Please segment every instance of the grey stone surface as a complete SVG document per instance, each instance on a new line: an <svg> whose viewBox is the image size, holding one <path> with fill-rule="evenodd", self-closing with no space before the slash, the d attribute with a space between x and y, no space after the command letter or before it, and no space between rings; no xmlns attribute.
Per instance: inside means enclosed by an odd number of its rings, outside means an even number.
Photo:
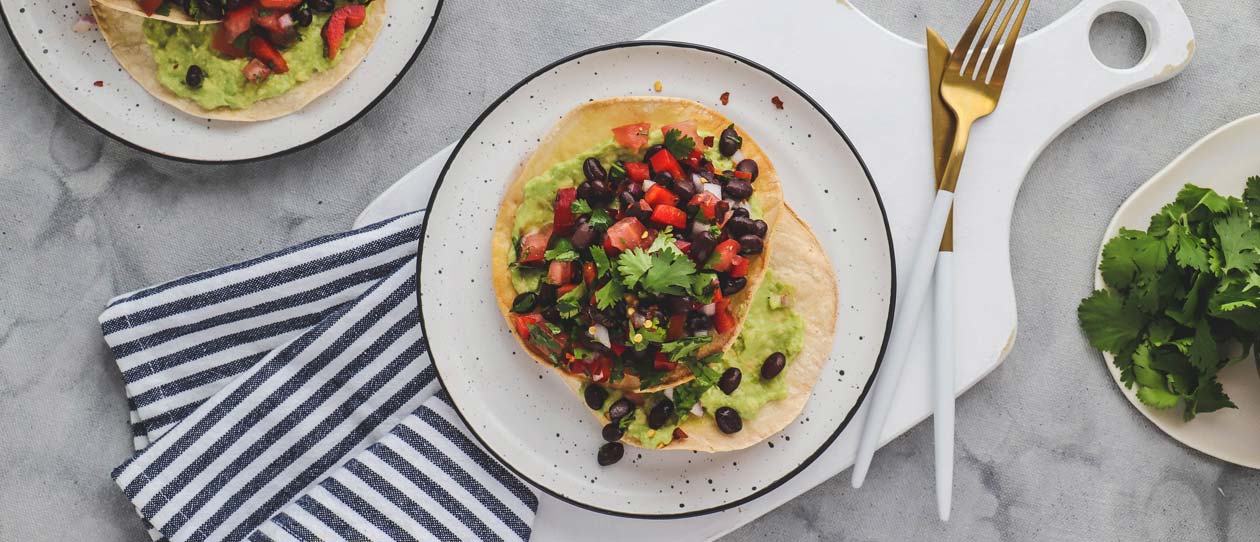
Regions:
<svg viewBox="0 0 1260 542"><path fill-rule="evenodd" d="M131 451L121 384L100 337L95 317L111 295L348 227L360 208L417 162L455 140L484 107L519 78L557 57L609 41L630 38L702 4L702 0L500 2L448 0L438 28L410 74L374 111L339 136L295 155L259 164L225 167L190 166L143 155L100 134L65 110L30 74L13 47L0 47L0 374L0 541L146 541L145 533L107 473ZM1020 319L1019 338L1009 359L958 403L958 457L954 520L943 525L934 518L931 424L923 424L885 448L862 491L853 491L844 474L732 534L728 540L1260 540L1260 473L1230 466L1177 445L1128 406L1076 326L1074 308L1090 287L1095 250L1111 213L1132 190L1195 141L1221 124L1259 110L1260 3L1225 0L1185 1L1198 35L1198 54L1186 72L1169 83L1122 98L1089 115L1055 141L1033 167L1017 204L1011 248ZM955 40L975 3L928 0L855 0L856 5L881 24L918 42L928 22ZM1114 49L1134 46L1117 20L1108 20L1093 37L1110 60L1134 57ZM1070 0L1037 0L1029 25L1040 28L1071 8Z"/></svg>

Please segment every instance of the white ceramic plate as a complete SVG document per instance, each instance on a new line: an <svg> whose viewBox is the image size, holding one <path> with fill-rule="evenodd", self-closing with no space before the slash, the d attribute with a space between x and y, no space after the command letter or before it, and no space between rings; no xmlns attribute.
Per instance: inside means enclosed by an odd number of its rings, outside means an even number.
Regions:
<svg viewBox="0 0 1260 542"><path fill-rule="evenodd" d="M1186 182L1210 188L1224 195L1241 196L1248 177L1260 174L1260 153L1255 152L1260 139L1260 114L1232 122L1200 140L1142 186L1122 204L1110 224L1104 237L1104 243L1119 233L1120 228L1147 229L1151 216L1173 199ZM1129 401L1153 423L1171 437L1192 448L1225 461L1260 470L1260 377L1255 364L1248 360L1237 363L1221 372L1219 377L1225 391L1238 407L1199 415L1191 422L1183 422L1180 408L1157 410L1143 404L1136 398L1136 389L1126 389L1110 354L1104 354L1107 367ZM1095 288L1104 288L1101 274L1096 272Z"/></svg>
<svg viewBox="0 0 1260 542"><path fill-rule="evenodd" d="M661 518L690 516L729 508L768 492L803 469L829 445L853 417L878 366L892 314L896 279L890 236L881 201L865 166L840 129L813 100L770 70L724 52L695 45L666 42L626 42L597 48L568 57L526 78L484 112L454 150L433 193L422 236L418 292L423 323L438 373L465 422L485 447L518 475L554 496L592 510L634 517ZM816 231L838 274L840 307L836 345L803 415L783 432L747 450L717 454L629 449L625 459L611 467L598 467L599 427L580 399L573 396L557 378L522 352L497 311L490 279L489 240L503 190L524 160L562 114L587 100L626 95L652 95L653 81L662 81L664 95L689 98L718 109L755 138L773 160L783 182L787 200ZM720 106L719 97L726 90L734 95L729 106ZM780 96L786 107L778 111L770 102L772 96Z"/></svg>
<svg viewBox="0 0 1260 542"><path fill-rule="evenodd" d="M14 43L35 74L55 96L84 121L120 141L141 150L176 160L210 163L227 163L262 159L298 150L331 136L358 119L390 91L418 56L440 11L442 0L396 0L389 6L387 23L364 61L341 84L298 112L270 121L250 123L214 121L189 116L152 97L122 69L96 28L76 33L73 28L80 17L91 13L88 0L0 0L0 13Z"/></svg>

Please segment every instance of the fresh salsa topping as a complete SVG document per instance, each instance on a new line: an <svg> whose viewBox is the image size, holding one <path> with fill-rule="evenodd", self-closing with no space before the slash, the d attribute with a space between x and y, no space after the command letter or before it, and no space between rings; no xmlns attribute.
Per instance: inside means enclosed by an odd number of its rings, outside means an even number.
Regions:
<svg viewBox="0 0 1260 542"><path fill-rule="evenodd" d="M342 45L347 29L358 28L367 18L365 3L360 0L345 2L310 0L140 0L141 9L151 15L155 13L168 14L172 5L184 10L190 17L200 20L223 19L211 42L211 48L222 57L233 59L249 58L249 62L242 68L246 81L255 84L263 83L271 74L284 74L290 70L284 55L285 51L301 39L299 29L313 23L313 13L331 13L321 33L325 41L325 57L335 59ZM189 65L184 81L190 89L199 89L207 75L201 66Z"/></svg>
<svg viewBox="0 0 1260 542"><path fill-rule="evenodd" d="M581 165L582 180L577 186L556 188L549 224L520 231L514 242L513 274L537 278L513 282L517 292L511 311L516 330L532 350L567 371L605 387L633 374L644 388L659 385L680 366L690 370L704 386L689 391L685 384L669 403L655 400L644 421L655 431L694 405L702 392L716 383L720 375L711 366L721 355L699 359L697 353L718 334L732 330L737 323L730 311L730 298L746 288L749 262L763 251L768 226L749 212L758 170L755 160L743 159L732 169L719 170L705 153L713 138L702 138L693 121L665 125L655 137L649 123L636 123L612 129L613 140L621 149L621 161L588 157ZM740 150L743 142L732 125L722 132L719 151L727 165ZM588 404L602 404L605 397L587 396Z"/></svg>

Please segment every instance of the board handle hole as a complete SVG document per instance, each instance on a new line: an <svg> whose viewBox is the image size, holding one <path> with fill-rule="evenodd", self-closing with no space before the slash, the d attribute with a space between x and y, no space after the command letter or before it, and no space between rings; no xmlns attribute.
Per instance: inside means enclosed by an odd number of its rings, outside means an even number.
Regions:
<svg viewBox="0 0 1260 542"><path fill-rule="evenodd" d="M1121 11L1108 11L1097 16L1090 27L1089 38L1093 54L1102 64L1115 69L1126 70L1138 66L1146 57L1149 50L1147 33L1144 25L1136 17Z"/></svg>

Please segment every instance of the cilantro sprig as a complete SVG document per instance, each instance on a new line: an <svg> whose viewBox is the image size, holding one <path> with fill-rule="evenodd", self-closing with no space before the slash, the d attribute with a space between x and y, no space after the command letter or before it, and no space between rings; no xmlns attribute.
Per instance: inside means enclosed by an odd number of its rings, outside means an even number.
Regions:
<svg viewBox="0 0 1260 542"><path fill-rule="evenodd" d="M1189 184L1152 219L1146 231L1124 229L1104 247L1099 270L1108 289L1098 290L1080 304L1077 317L1092 346L1113 354L1124 385L1134 389L1142 403L1161 410L1182 406L1184 420L1192 420L1198 414L1236 407L1225 393L1217 377L1222 369L1245 357L1260 344L1260 177L1251 177L1242 198L1221 196L1213 190ZM1231 345L1242 345L1243 356L1231 358L1227 355Z"/></svg>
<svg viewBox="0 0 1260 542"><path fill-rule="evenodd" d="M690 156L695 147L695 141L689 136L684 136L680 130L672 129L665 134L663 145L672 155L678 159L684 159Z"/></svg>

